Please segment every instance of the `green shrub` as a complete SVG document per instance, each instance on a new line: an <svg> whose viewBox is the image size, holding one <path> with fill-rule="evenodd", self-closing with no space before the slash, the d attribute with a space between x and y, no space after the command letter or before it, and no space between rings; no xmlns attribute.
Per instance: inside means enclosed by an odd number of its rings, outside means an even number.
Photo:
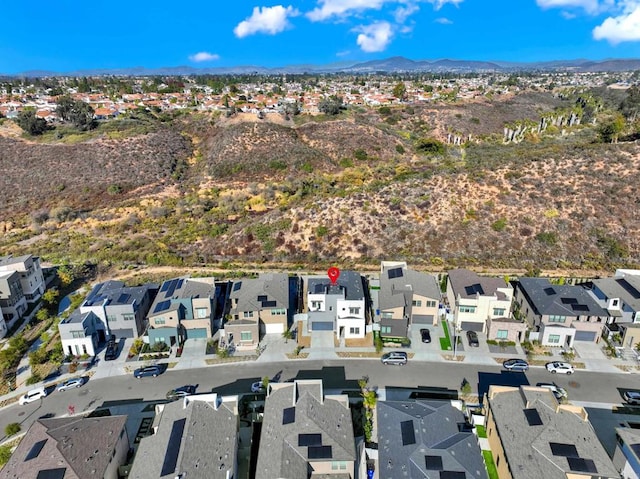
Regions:
<svg viewBox="0 0 640 479"><path fill-rule="evenodd" d="M21 426L19 423L13 422L15 423L10 423L6 425L5 430L5 435L7 436L11 436L16 434L20 432L21 430Z"/></svg>
<svg viewBox="0 0 640 479"><path fill-rule="evenodd" d="M355 159L360 161L364 161L368 159L368 155L366 151L363 149L361 149L360 148L355 150L353 154Z"/></svg>
<svg viewBox="0 0 640 479"><path fill-rule="evenodd" d="M422 138L417 141L415 146L417 151L424 154L433 155L443 155L445 152L445 147L443 143L433 138Z"/></svg>
<svg viewBox="0 0 640 479"><path fill-rule="evenodd" d="M557 234L554 232L541 232L536 235L536 240L537 240L543 244L549 246L554 246L557 242L558 241Z"/></svg>
<svg viewBox="0 0 640 479"><path fill-rule="evenodd" d="M35 373L27 379L26 382L27 385L32 385L38 383L42 381L42 377L37 373Z"/></svg>
<svg viewBox="0 0 640 479"><path fill-rule="evenodd" d="M0 446L0 466L2 466L6 464L9 460L11 456L11 446L7 445L3 445L5 446Z"/></svg>
<svg viewBox="0 0 640 479"><path fill-rule="evenodd" d="M505 229L507 224L507 220L504 218L500 218L491 225L492 229L497 232L501 232Z"/></svg>
<svg viewBox="0 0 640 479"><path fill-rule="evenodd" d="M400 154L404 154L405 152L405 148L400 144L396 144L395 148L398 153Z"/></svg>

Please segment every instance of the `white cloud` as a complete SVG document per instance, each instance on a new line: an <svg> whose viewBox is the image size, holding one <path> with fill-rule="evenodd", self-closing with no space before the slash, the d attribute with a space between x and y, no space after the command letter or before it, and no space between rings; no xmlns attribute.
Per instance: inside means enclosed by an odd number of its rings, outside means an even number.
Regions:
<svg viewBox="0 0 640 479"><path fill-rule="evenodd" d="M220 58L219 55L210 53L208 52L199 52L197 53L189 56L189 60L193 62L204 62L217 60Z"/></svg>
<svg viewBox="0 0 640 479"><path fill-rule="evenodd" d="M449 3L457 6L464 0L318 0L318 7L305 14L312 21L321 21L329 19L333 17L343 17L355 13L373 9L380 10L384 5L391 4L398 4L400 5L394 14L397 23L403 23L406 18L418 10L417 3L425 2L433 5L435 10L439 10L444 5Z"/></svg>
<svg viewBox="0 0 640 479"><path fill-rule="evenodd" d="M405 22L410 16L419 11L419 7L415 4L410 3L403 6L398 7L394 13L394 18L396 22L401 24Z"/></svg>
<svg viewBox="0 0 640 479"><path fill-rule="evenodd" d="M354 31L360 32L357 38L357 43L364 52L379 52L384 50L390 42L393 35L391 25L387 22L378 22L373 24L364 26L357 27Z"/></svg>
<svg viewBox="0 0 640 479"><path fill-rule="evenodd" d="M234 34L239 38L241 38L258 33L262 33L274 35L283 31L290 26L287 18L299 15L299 11L291 6L285 7L281 5L270 7L254 7L252 15L238 24L234 29Z"/></svg>
<svg viewBox="0 0 640 479"><path fill-rule="evenodd" d="M445 25L449 25L453 24L453 20L452 22L450 19L443 17L441 17L434 20L437 24L438 23Z"/></svg>
<svg viewBox="0 0 640 479"><path fill-rule="evenodd" d="M605 40L614 45L622 42L633 41L640 41L640 2L628 0L623 5L624 9L621 15L605 19L602 24L594 28L593 32L593 38L597 40Z"/></svg>
<svg viewBox="0 0 640 479"><path fill-rule="evenodd" d="M598 12L599 8L600 8L598 0L536 0L537 5L543 9L554 8L583 8L586 12L594 14Z"/></svg>
<svg viewBox="0 0 640 479"><path fill-rule="evenodd" d="M350 12L367 10L368 9L380 9L385 2L390 0L317 0L320 6L309 12L305 15L312 21L321 21L336 16L342 16Z"/></svg>

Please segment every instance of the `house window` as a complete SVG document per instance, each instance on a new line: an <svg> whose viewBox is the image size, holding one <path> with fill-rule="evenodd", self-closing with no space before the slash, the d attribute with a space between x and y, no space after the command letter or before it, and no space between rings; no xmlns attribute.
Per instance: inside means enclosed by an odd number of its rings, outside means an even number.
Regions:
<svg viewBox="0 0 640 479"><path fill-rule="evenodd" d="M240 333L241 337L241 341L252 341L252 332L250 331L243 331Z"/></svg>
<svg viewBox="0 0 640 479"><path fill-rule="evenodd" d="M135 320L135 315L130 313L126 314L122 314L122 317L124 321L131 321Z"/></svg>
<svg viewBox="0 0 640 479"><path fill-rule="evenodd" d="M107 318L107 322L113 322L117 320L116 316L114 315L107 315L106 318Z"/></svg>
<svg viewBox="0 0 640 479"><path fill-rule="evenodd" d="M164 325L166 322L164 318L156 318L154 321L155 324L158 325Z"/></svg>
<svg viewBox="0 0 640 479"><path fill-rule="evenodd" d="M619 300L617 299L613 299L612 302L612 307L618 307L619 303Z"/></svg>
<svg viewBox="0 0 640 479"><path fill-rule="evenodd" d="M426 307L428 307L432 308L437 306L437 302L433 300L430 300L426 301Z"/></svg>
<svg viewBox="0 0 640 479"><path fill-rule="evenodd" d="M71 331L72 338L84 338L85 336L85 335L84 331Z"/></svg>
<svg viewBox="0 0 640 479"><path fill-rule="evenodd" d="M493 308L493 315L499 317L501 317L505 315L505 308Z"/></svg>
<svg viewBox="0 0 640 479"><path fill-rule="evenodd" d="M507 339L508 337L508 330L498 330L496 336L497 339Z"/></svg>
<svg viewBox="0 0 640 479"><path fill-rule="evenodd" d="M549 322L555 322L564 323L566 320L566 316L554 315L550 315L549 318Z"/></svg>
<svg viewBox="0 0 640 479"><path fill-rule="evenodd" d="M207 318L208 316L208 308L195 308L196 318L201 319Z"/></svg>
<svg viewBox="0 0 640 479"><path fill-rule="evenodd" d="M549 343L554 344L559 344L560 342L560 335L549 335L548 340Z"/></svg>
<svg viewBox="0 0 640 479"><path fill-rule="evenodd" d="M393 313L389 312L382 312L381 314L381 318L384 319L393 319Z"/></svg>
<svg viewBox="0 0 640 479"><path fill-rule="evenodd" d="M359 331L359 327L351 327L350 330L350 334L360 334Z"/></svg>
<svg viewBox="0 0 640 479"><path fill-rule="evenodd" d="M271 309L271 315L274 316L281 315L285 315L286 313L286 309L282 308L278 308L276 309Z"/></svg>
<svg viewBox="0 0 640 479"><path fill-rule="evenodd" d="M312 311L320 311L322 308L322 302L320 301L311 301L311 305L310 307Z"/></svg>
<svg viewBox="0 0 640 479"><path fill-rule="evenodd" d="M360 313L360 308L358 307L349 307L349 314L354 315L359 315Z"/></svg>
<svg viewBox="0 0 640 479"><path fill-rule="evenodd" d="M460 306L459 308L459 312L462 313L475 313L476 311L476 306Z"/></svg>
<svg viewBox="0 0 640 479"><path fill-rule="evenodd" d="M391 327L389 326L381 326L381 333L386 334L392 333L391 332Z"/></svg>
<svg viewBox="0 0 640 479"><path fill-rule="evenodd" d="M254 312L252 311L245 311L244 313L243 311L243 316L245 319L248 318L253 318L254 314Z"/></svg>
<svg viewBox="0 0 640 479"><path fill-rule="evenodd" d="M334 470L346 470L347 466L347 462L343 461L332 461L331 469Z"/></svg>
<svg viewBox="0 0 640 479"><path fill-rule="evenodd" d="M422 301L420 300L413 300L412 302L412 306L415 307L422 307Z"/></svg>

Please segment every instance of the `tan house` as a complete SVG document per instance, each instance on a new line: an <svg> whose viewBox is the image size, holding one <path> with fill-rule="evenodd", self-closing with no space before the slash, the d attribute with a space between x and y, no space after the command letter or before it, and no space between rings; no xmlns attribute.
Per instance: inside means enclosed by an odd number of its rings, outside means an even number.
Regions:
<svg viewBox="0 0 640 479"><path fill-rule="evenodd" d="M270 383L267 391L255 479L295 479L317 477L356 479L356 450L348 395L324 395L322 380L297 380L292 383Z"/></svg>
<svg viewBox="0 0 640 479"><path fill-rule="evenodd" d="M243 348L254 347L260 341L259 334L281 334L288 329L290 312L289 279L287 273L261 273L258 278L250 278L234 281L229 295L230 305L230 319L224 324L224 333L229 344L233 343L236 347Z"/></svg>
<svg viewBox="0 0 640 479"><path fill-rule="evenodd" d="M619 474L597 436L589 421L587 412L584 408L568 404L559 404L550 390L530 386L512 387L491 385L484 401L487 437L500 479L567 479L620 478Z"/></svg>
<svg viewBox="0 0 640 479"><path fill-rule="evenodd" d="M500 317L496 318L489 318L487 321L487 339L490 340L501 341L520 342L526 339L526 332L528 328L528 324L526 322L518 320L512 317Z"/></svg>

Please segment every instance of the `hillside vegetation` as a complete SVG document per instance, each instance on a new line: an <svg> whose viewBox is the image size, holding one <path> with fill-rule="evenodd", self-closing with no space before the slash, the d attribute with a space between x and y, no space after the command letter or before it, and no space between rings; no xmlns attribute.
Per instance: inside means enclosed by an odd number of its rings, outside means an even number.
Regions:
<svg viewBox="0 0 640 479"><path fill-rule="evenodd" d="M629 136L616 143L601 141L599 121L556 126L538 132L535 127L543 116L553 118L575 107L575 98L560 98L549 93L532 93L504 98L443 105L352 108L335 117L302 115L286 120L276 114L261 120L246 113L227 118L197 114L180 116L170 122L158 123L144 133L114 136L98 130L70 144L54 137L39 143L9 135L0 136L0 252L35 253L53 261L94 262L104 266L227 264L325 265L330 263L374 266L382 259L402 259L426 268L466 267L516 269L609 270L618 266L638 266L640 220L639 216L640 145ZM515 124L528 125L518 142L503 143L503 128ZM460 145L446 143L458 136Z"/></svg>

